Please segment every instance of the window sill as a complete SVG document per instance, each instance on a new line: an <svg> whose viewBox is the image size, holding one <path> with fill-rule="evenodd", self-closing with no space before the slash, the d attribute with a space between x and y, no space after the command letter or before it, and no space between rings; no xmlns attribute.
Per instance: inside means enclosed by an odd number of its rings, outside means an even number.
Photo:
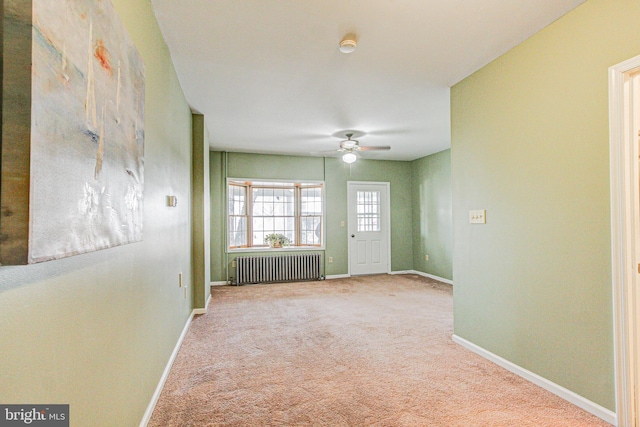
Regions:
<svg viewBox="0 0 640 427"><path fill-rule="evenodd" d="M227 249L225 253L247 253L288 252L297 252L302 251L306 252L311 251L324 251L326 247L322 246L288 246L280 248L259 247L241 248Z"/></svg>

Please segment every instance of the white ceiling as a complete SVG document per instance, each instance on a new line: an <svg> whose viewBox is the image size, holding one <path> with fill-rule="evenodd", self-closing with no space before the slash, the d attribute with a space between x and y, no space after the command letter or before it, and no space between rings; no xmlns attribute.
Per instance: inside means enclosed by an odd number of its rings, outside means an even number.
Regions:
<svg viewBox="0 0 640 427"><path fill-rule="evenodd" d="M363 157L376 159L413 160L450 147L449 88L577 6L585 0L178 0L151 0L188 102L193 110L205 115L212 150L307 155L339 148L341 130L357 130L361 145L390 145L392 150L361 153ZM339 52L338 43L349 33L355 34L358 42L357 50L349 55Z"/></svg>

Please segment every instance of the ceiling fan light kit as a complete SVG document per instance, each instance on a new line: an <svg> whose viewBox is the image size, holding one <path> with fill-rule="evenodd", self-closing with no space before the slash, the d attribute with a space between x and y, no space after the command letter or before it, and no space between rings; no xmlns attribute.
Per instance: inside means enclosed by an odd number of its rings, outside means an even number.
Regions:
<svg viewBox="0 0 640 427"><path fill-rule="evenodd" d="M356 41L350 38L344 38L340 43L339 48L340 52L347 54L352 52L355 51L357 45Z"/></svg>
<svg viewBox="0 0 640 427"><path fill-rule="evenodd" d="M354 163L356 161L357 157L354 153L350 152L346 153L342 156L342 159L345 163L350 164Z"/></svg>
<svg viewBox="0 0 640 427"><path fill-rule="evenodd" d="M349 164L354 163L357 159L355 152L359 151L382 150L390 150L390 146L360 146L358 140L352 139L353 133L345 133L347 140L341 141L340 148L336 151L340 152L344 152L342 159L344 162Z"/></svg>

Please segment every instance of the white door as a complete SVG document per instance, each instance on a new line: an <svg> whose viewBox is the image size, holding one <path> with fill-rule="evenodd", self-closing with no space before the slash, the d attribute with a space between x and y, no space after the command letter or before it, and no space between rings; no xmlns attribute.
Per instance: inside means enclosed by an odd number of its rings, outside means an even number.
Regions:
<svg viewBox="0 0 640 427"><path fill-rule="evenodd" d="M388 273L390 268L389 253L389 234L390 230L389 211L389 183L357 182L348 182L348 217L349 261L349 274L356 275Z"/></svg>
<svg viewBox="0 0 640 427"><path fill-rule="evenodd" d="M636 70L628 74L630 88L629 123L631 129L630 144L633 148L633 156L635 163L632 182L634 186L633 192L635 196L634 205L634 226L633 240L635 244L635 259L634 263L637 267L634 272L634 278L630 297L632 298L630 311L632 315L633 323L629 331L633 334L632 340L633 344L630 350L631 368L631 373L634 377L634 388L640 384L640 373L638 369L640 362L640 354L638 346L640 345L640 293L638 287L640 283L640 188L639 184L640 170L640 162L639 158L640 150L640 70ZM636 389L633 396L632 415L636 427L640 425L638 417L638 410L640 406L640 395Z"/></svg>
<svg viewBox="0 0 640 427"><path fill-rule="evenodd" d="M638 416L640 405L640 395L637 391L640 384L640 164L639 160L640 148L640 56L610 68L610 154L611 170L613 282L616 370L617 425L621 427L640 427L640 421Z"/></svg>

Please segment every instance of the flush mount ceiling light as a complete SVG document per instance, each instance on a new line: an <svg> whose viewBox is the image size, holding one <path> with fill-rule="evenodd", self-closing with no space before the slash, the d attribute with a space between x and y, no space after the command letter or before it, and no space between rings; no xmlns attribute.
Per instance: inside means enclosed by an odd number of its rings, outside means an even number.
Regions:
<svg viewBox="0 0 640 427"><path fill-rule="evenodd" d="M356 48L357 43L356 43L355 39L350 37L347 37L341 41L339 47L340 52L345 53L345 54L352 53Z"/></svg>
<svg viewBox="0 0 640 427"><path fill-rule="evenodd" d="M352 152L346 152L342 157L342 159L345 163L350 164L351 164L355 162L357 158L355 154Z"/></svg>

